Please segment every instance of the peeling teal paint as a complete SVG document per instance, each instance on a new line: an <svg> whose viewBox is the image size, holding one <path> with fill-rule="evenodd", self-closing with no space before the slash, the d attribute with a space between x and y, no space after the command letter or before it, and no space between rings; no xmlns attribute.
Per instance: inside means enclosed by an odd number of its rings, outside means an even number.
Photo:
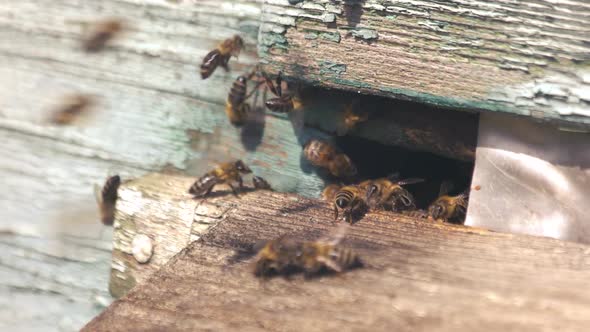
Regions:
<svg viewBox="0 0 590 332"><path fill-rule="evenodd" d="M370 40L377 39L378 37L378 33L376 30L370 29L355 29L351 31L352 36L356 38L358 38L366 40Z"/></svg>
<svg viewBox="0 0 590 332"><path fill-rule="evenodd" d="M318 33L314 32L309 32L304 35L304 38L308 40L314 40L318 38Z"/></svg>
<svg viewBox="0 0 590 332"><path fill-rule="evenodd" d="M341 64L335 63L328 61L321 61L319 62L320 66L320 74L325 75L334 75L332 74L340 75L345 72L346 72L346 66L345 64Z"/></svg>
<svg viewBox="0 0 590 332"><path fill-rule="evenodd" d="M337 32L333 33L329 33L325 32L323 33L321 33L320 36L322 39L337 43L339 43L341 40L341 35Z"/></svg>

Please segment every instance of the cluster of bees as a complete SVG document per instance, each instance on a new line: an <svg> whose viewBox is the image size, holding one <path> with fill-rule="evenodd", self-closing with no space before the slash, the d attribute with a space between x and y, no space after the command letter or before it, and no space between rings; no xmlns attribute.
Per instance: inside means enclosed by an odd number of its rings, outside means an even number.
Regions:
<svg viewBox="0 0 590 332"><path fill-rule="evenodd" d="M321 197L332 204L335 221L341 216L344 221L328 236L315 241L301 241L286 235L257 245L253 271L256 276L264 277L302 272L307 276L312 276L325 272L341 272L363 265L360 257L351 250L340 245L347 229L368 210L387 210L422 218L460 223L467 208L467 192L452 196L448 195L448 185L441 186L441 195L425 210L417 209L414 197L406 186L426 181L419 178L401 178L396 174L382 178L356 181L357 169L350 158L326 141L312 139L303 146L303 155L314 166L325 169L334 177L341 179L348 184L336 183L326 186ZM281 73L279 72L274 83L258 66L254 70L237 78L233 83L228 96L225 110L229 120L235 126L243 125L251 108L247 101L263 83L276 97L265 101L266 107L272 112L286 113L300 107L300 102L295 94L283 93ZM202 198L207 197L217 185L227 185L234 195L239 197L239 192L245 190L243 176L252 174L252 170L241 160L221 164L195 181L188 190L191 195ZM231 57L238 56L244 45L243 39L237 35L225 40L205 56L200 68L201 79L209 78L219 66L228 71ZM116 175L108 178L103 187L96 189L102 223L112 226L118 187L121 182L120 176ZM97 52L122 26L115 24L106 24L86 44L85 49L90 52ZM350 105L344 112L343 132L348 131L358 123L367 120L366 114L359 114ZM81 98L62 111L62 117L66 118L79 111L83 104L92 103L89 99ZM270 183L258 176L252 176L252 185L255 189L272 190ZM257 85L248 93L247 83L253 79Z"/></svg>

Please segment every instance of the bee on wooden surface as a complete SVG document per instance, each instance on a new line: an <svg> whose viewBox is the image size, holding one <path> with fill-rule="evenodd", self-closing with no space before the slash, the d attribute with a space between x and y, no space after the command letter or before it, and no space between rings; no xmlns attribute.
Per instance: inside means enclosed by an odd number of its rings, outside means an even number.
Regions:
<svg viewBox="0 0 590 332"><path fill-rule="evenodd" d="M201 65L201 70L200 70L202 79L207 79L215 70L219 65L227 71L229 71L228 62L233 55L237 57L244 46L244 41L240 36L236 35L225 40L205 56Z"/></svg>
<svg viewBox="0 0 590 332"><path fill-rule="evenodd" d="M400 180L396 174L387 178L382 178L370 181L366 187L366 201L369 207L373 209L383 209L398 212L405 210L414 210L416 207L414 197L409 191L401 186L418 183L425 181L422 179L416 178L412 178Z"/></svg>
<svg viewBox="0 0 590 332"><path fill-rule="evenodd" d="M364 122L368 120L368 112L357 111L359 102L358 99L351 103L346 105L343 113L342 122L338 124L336 129L337 135L342 136L349 132L351 130L359 123Z"/></svg>
<svg viewBox="0 0 590 332"><path fill-rule="evenodd" d="M98 22L93 26L91 31L88 36L83 43L83 49L87 52L91 53L100 51L104 48L108 41L112 39L124 29L124 25L122 20L114 18Z"/></svg>
<svg viewBox="0 0 590 332"><path fill-rule="evenodd" d="M96 199L98 204L101 220L104 225L113 225L114 219L115 210L116 202L118 198L118 189L121 183L120 175L115 175L107 178L105 183L102 188L96 184L94 190Z"/></svg>
<svg viewBox="0 0 590 332"><path fill-rule="evenodd" d="M444 181L441 185L439 196L428 208L428 215L435 220L441 220L446 222L463 223L468 203L468 190L456 196L451 196L447 194L451 189L452 185L448 182Z"/></svg>
<svg viewBox="0 0 590 332"><path fill-rule="evenodd" d="M292 94L287 94L283 92L282 87L282 77L280 71L276 79L276 83L273 83L272 80L263 73L263 77L269 90L277 97L270 99L265 102L266 107L271 111L278 113L288 113L296 109L301 109L301 104L299 98Z"/></svg>
<svg viewBox="0 0 590 332"><path fill-rule="evenodd" d="M303 153L307 160L309 160L312 165L329 169L331 174L337 177L350 177L357 174L357 169L347 155L340 153L337 149L327 142L322 140L312 139L304 145Z"/></svg>
<svg viewBox="0 0 590 332"><path fill-rule="evenodd" d="M362 265L362 262L358 255L350 249L341 246L340 244L346 232L347 227L339 226L334 233L327 237L314 241L298 241L292 238L285 236L280 237L276 240L268 241L257 254L254 271L255 275L261 277L267 277L276 274L282 274L287 275L296 272L302 271L308 278L319 274L322 272L334 272L339 273Z"/></svg>
<svg viewBox="0 0 590 332"><path fill-rule="evenodd" d="M354 214L363 212L366 207L366 203L364 199L364 192L359 186L355 185L349 185L341 188L336 194L333 201L335 220L337 220L341 211L346 221L352 224Z"/></svg>
<svg viewBox="0 0 590 332"><path fill-rule="evenodd" d="M73 123L77 119L84 113L88 111L95 103L95 99L93 96L81 94L74 94L65 97L62 103L59 107L51 116L49 120L52 123L58 125L68 125Z"/></svg>
<svg viewBox="0 0 590 332"><path fill-rule="evenodd" d="M239 161L223 163L218 167L207 173L197 180L189 189L189 193L197 197L204 197L208 195L216 185L225 184L230 187L234 195L238 196L238 192L232 183L237 182L239 189L243 189L243 183L242 174L248 174L252 172L240 159Z"/></svg>
<svg viewBox="0 0 590 332"><path fill-rule="evenodd" d="M322 192L321 196L323 200L329 201L333 201L337 192L341 189L342 185L338 184L331 184L326 186Z"/></svg>
<svg viewBox="0 0 590 332"><path fill-rule="evenodd" d="M258 176L254 176L252 180L253 181L253 185L255 189L264 190L273 190L271 186L268 181L267 181L263 178Z"/></svg>
<svg viewBox="0 0 590 332"><path fill-rule="evenodd" d="M251 96L263 82L259 82L255 88L247 95L247 83L256 73L256 71L252 71L249 75L240 75L234 82L229 92L225 110L230 122L235 126L241 126L246 120L250 109L250 105L246 103L246 100L250 98Z"/></svg>

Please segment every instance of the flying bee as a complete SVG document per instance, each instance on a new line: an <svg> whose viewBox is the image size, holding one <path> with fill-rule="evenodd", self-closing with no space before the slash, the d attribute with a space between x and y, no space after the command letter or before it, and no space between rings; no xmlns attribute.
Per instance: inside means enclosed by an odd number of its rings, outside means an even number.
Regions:
<svg viewBox="0 0 590 332"><path fill-rule="evenodd" d="M282 77L280 71L276 79L276 83L273 83L272 80L263 73L263 77L269 90L277 97L270 99L265 102L266 107L271 111L278 113L288 113L296 109L301 109L301 103L299 98L292 94L287 94L283 93L282 88Z"/></svg>
<svg viewBox="0 0 590 332"><path fill-rule="evenodd" d="M95 104L95 98L89 95L79 94L73 94L64 98L64 100L57 110L52 114L49 120L52 123L58 125L68 125L75 121L78 117L89 110L91 106Z"/></svg>
<svg viewBox="0 0 590 332"><path fill-rule="evenodd" d="M92 31L83 43L83 49L87 52L92 53L101 51L104 48L108 41L112 39L124 29L124 25L122 20L115 18L111 18L97 23L92 27Z"/></svg>
<svg viewBox="0 0 590 332"><path fill-rule="evenodd" d="M298 241L290 237L283 235L277 239L266 242L259 251L255 259L254 274L259 277L266 277L279 274L288 275L295 272L302 272L308 277L316 275L323 271L339 273L362 265L360 258L352 250L342 247L340 243L345 234L346 228L341 226L337 228L335 236L330 236L333 238L323 238L316 241Z"/></svg>
<svg viewBox="0 0 590 332"><path fill-rule="evenodd" d="M254 176L253 179L252 178L254 188L261 190L272 190L272 188L270 184L263 178L258 176Z"/></svg>
<svg viewBox="0 0 590 332"><path fill-rule="evenodd" d="M219 65L227 71L229 71L228 63L231 57L233 56L237 57L244 46L244 41L240 36L234 35L233 37L225 40L205 56L201 65L201 70L200 70L202 79L207 79L215 70Z"/></svg>
<svg viewBox="0 0 590 332"><path fill-rule="evenodd" d="M256 71L252 71L249 75L240 75L234 82L229 92L225 110L230 122L235 126L241 126L245 121L250 110L250 105L246 103L246 100L251 97L251 96L263 82L259 82L255 88L247 95L247 81L251 79L256 73Z"/></svg>
<svg viewBox="0 0 590 332"><path fill-rule="evenodd" d="M227 184L231 189L234 195L238 196L238 193L236 189L232 184L233 182L237 182L240 190L243 189L243 183L242 174L248 174L252 172L241 160L236 160L238 161L223 163L218 167L207 173L197 180L189 189L189 193L197 197L204 197L208 195L216 185L223 184Z"/></svg>
<svg viewBox="0 0 590 332"><path fill-rule="evenodd" d="M368 112L361 112L357 111L359 102L357 98L352 103L345 105L344 111L342 119L342 123L338 123L336 131L338 136L342 136L351 130L359 123L364 122L368 120Z"/></svg>
<svg viewBox="0 0 590 332"><path fill-rule="evenodd" d="M320 167L327 168L333 176L340 177L350 177L357 174L357 170L356 168L348 156L338 151L332 145L325 141L314 139L312 139L304 145L303 153L307 160L309 160L312 165Z"/></svg>
<svg viewBox="0 0 590 332"><path fill-rule="evenodd" d="M333 201L337 192L339 191L342 186L338 184L331 184L326 186L322 192L321 196L323 200L329 201Z"/></svg>
<svg viewBox="0 0 590 332"><path fill-rule="evenodd" d="M349 185L341 188L336 194L333 201L335 220L337 220L340 212L342 212L344 216L346 221L352 224L353 220L352 221L354 213L361 213L366 207L366 203L364 200L364 192L359 186L355 185Z"/></svg>
<svg viewBox="0 0 590 332"><path fill-rule="evenodd" d="M416 209L414 197L409 191L401 186L418 183L425 181L423 179L413 178L399 180L397 173L387 178L382 178L371 181L366 188L366 201L369 207L373 209L380 209L391 210L395 212L406 210L411 210Z"/></svg>
<svg viewBox="0 0 590 332"><path fill-rule="evenodd" d="M447 222L463 223L468 203L468 191L465 191L456 196L451 196L447 194L451 189L451 183L446 181L441 184L439 196L428 208L428 215L435 220L441 220Z"/></svg>
<svg viewBox="0 0 590 332"><path fill-rule="evenodd" d="M117 192L121 182L120 175L115 175L107 178L105 183L102 188L95 184L95 196L98 204L101 220L104 225L113 225L114 219L115 210L116 202L118 198L118 194Z"/></svg>

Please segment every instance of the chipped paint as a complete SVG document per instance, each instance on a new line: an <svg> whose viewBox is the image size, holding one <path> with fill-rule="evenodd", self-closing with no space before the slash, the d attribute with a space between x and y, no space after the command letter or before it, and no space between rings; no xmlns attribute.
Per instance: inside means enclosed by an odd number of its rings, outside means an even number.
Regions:
<svg viewBox="0 0 590 332"><path fill-rule="evenodd" d="M350 32L353 37L366 40L374 40L378 38L378 33L376 30L370 29L355 29Z"/></svg>
<svg viewBox="0 0 590 332"><path fill-rule="evenodd" d="M332 74L341 75L341 74L346 72L346 66L345 64L341 64L335 63L328 61L322 61L319 63L320 67L320 73L323 74Z"/></svg>

